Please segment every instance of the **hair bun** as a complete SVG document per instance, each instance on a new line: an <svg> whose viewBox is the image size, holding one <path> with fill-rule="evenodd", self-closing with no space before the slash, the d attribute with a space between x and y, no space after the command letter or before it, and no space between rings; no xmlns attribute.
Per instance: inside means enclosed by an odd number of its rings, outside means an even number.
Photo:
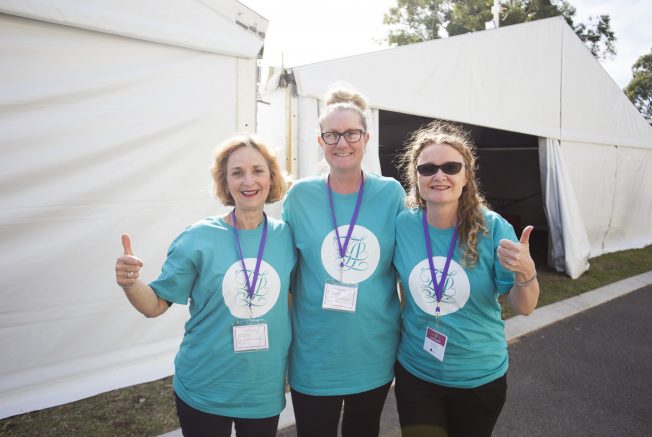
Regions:
<svg viewBox="0 0 652 437"><path fill-rule="evenodd" d="M348 103L352 104L356 106L364 113L368 107L366 99L360 94L355 91L344 89L337 89L330 92L326 100L326 104L331 105L341 103Z"/></svg>

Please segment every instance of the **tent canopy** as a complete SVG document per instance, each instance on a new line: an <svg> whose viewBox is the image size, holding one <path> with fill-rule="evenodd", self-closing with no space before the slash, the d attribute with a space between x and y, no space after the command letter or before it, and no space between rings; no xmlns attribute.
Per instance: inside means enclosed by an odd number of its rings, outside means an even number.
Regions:
<svg viewBox="0 0 652 437"><path fill-rule="evenodd" d="M267 21L235 1L137 1L64 0L55 2L6 0L0 3L0 113L0 264L4 266L0 291L0 349L0 418L73 401L105 391L169 376L188 313L184 305L175 305L161 317L149 321L134 310L115 283L114 265L121 252L120 234L131 233L135 254L144 260L143 281L157 278L169 244L187 225L225 210L211 197L210 165L214 148L234 132L255 129L256 81L256 58L262 46Z"/></svg>
<svg viewBox="0 0 652 437"><path fill-rule="evenodd" d="M59 0L55 2L46 2L35 0L3 0L0 4L0 12L16 16L119 36L224 55L245 58L255 58L259 51L269 22L237 1L203 0L167 0L163 2L152 0L133 1L125 0Z"/></svg>
<svg viewBox="0 0 652 437"><path fill-rule="evenodd" d="M379 109L449 120L543 137L577 142L645 148L652 148L652 129L562 18L557 17L543 20L404 46L360 55L295 67L293 71L299 96L322 98L334 82L343 80L352 84L368 99L371 106Z"/></svg>

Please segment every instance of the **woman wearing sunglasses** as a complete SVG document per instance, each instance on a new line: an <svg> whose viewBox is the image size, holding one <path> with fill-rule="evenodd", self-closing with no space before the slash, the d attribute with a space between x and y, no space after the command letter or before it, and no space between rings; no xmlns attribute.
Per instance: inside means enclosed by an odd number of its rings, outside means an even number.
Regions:
<svg viewBox="0 0 652 437"><path fill-rule="evenodd" d="M327 174L298 181L290 189L284 202L282 216L292 229L299 254L298 271L291 287L293 340L290 352L289 378L298 436L337 436L339 417L343 410L342 435L354 437L378 436L381 413L392 379L400 328L400 308L392 262L394 250L396 216L403 206L404 192L398 181L362 171L361 163L369 137L365 115L366 103L358 94L345 91L332 92L319 121L321 132L317 139L329 168Z"/></svg>
<svg viewBox="0 0 652 437"><path fill-rule="evenodd" d="M529 253L528 240L533 227L527 226L518 241L511 225L496 213L489 210L478 190L474 148L468 134L455 125L436 121L413 134L400 161L409 189L409 208L400 213L397 222L397 238L394 262L405 291L401 340L397 356L395 393L403 436L490 436L506 398L507 345L498 297L506 292L507 300L516 313L527 315L535 309L539 293L535 265Z"/></svg>

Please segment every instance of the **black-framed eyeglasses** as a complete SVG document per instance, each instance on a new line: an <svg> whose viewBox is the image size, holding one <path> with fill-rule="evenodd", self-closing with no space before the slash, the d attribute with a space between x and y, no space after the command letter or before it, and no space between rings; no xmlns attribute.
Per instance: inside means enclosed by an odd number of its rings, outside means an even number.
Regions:
<svg viewBox="0 0 652 437"><path fill-rule="evenodd" d="M321 135L322 140L328 145L336 145L339 141L342 136L349 143L354 143L360 141L365 131L360 129L353 130L349 130L342 133L336 132L322 132Z"/></svg>
<svg viewBox="0 0 652 437"><path fill-rule="evenodd" d="M441 169L444 174L451 175L458 174L461 170L464 164L460 162L446 162L439 165L432 163L426 163L416 166L418 173L423 176L432 176L437 173Z"/></svg>

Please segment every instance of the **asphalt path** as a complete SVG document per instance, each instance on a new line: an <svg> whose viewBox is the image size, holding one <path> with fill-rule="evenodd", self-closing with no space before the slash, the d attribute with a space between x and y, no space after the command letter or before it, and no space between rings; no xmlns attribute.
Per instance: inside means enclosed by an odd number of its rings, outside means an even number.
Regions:
<svg viewBox="0 0 652 437"><path fill-rule="evenodd" d="M509 345L510 365L508 373L508 390L507 401L494 431L496 437L581 436L599 437L604 436L652 436L652 286L649 285L517 338ZM392 388L386 402L381 420L381 437L400 436L394 393ZM296 428L292 426L279 431L277 437L296 437Z"/></svg>
<svg viewBox="0 0 652 437"><path fill-rule="evenodd" d="M495 429L494 436L652 436L652 285L640 289L521 337L509 346L510 368L508 372L508 399Z"/></svg>

